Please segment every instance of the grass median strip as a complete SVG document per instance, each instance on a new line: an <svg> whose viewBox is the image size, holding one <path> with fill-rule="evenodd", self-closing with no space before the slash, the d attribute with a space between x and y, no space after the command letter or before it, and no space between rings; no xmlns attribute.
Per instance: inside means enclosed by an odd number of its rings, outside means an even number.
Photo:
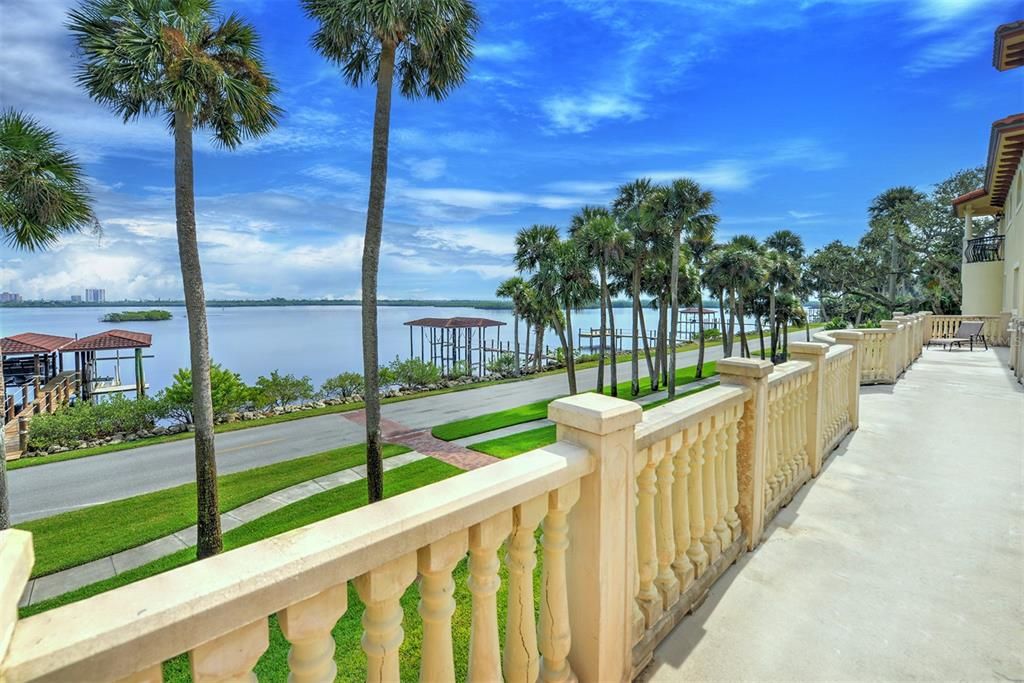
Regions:
<svg viewBox="0 0 1024 683"><path fill-rule="evenodd" d="M557 399L547 399L488 414L456 421L434 427L431 433L437 438L448 441L486 433L499 429L546 418L548 404ZM630 396L631 384L629 380L617 384L617 391L620 398L636 398L645 396L651 393L650 378L641 378L639 394L635 397ZM696 365L677 370L676 379L677 386L684 386L696 380ZM715 361L704 363L704 378L716 373ZM612 388L606 387L604 393L610 396Z"/></svg>
<svg viewBox="0 0 1024 683"><path fill-rule="evenodd" d="M225 552L307 524L363 506L367 503L367 489L365 481L355 481L296 502L225 533L223 537ZM150 577L195 561L195 548L191 547L113 577L22 609L19 613L24 617L78 601ZM462 471L439 460L425 459L392 470L385 475L384 492L387 498L458 474Z"/></svg>
<svg viewBox="0 0 1024 683"><path fill-rule="evenodd" d="M32 577L41 576L82 564L137 546L186 528L196 523L195 483L174 487L18 524L17 527L32 532L36 558ZM277 463L219 477L220 511L225 512L284 488L362 464L365 460L365 444L346 447ZM385 445L384 456L389 457L410 451L405 446Z"/></svg>
<svg viewBox="0 0 1024 683"><path fill-rule="evenodd" d="M503 459L515 456L525 452L551 444L556 441L556 425L548 425L534 429L469 445L469 449ZM672 399L665 398L642 406L645 411L675 400L718 386L717 382L682 394Z"/></svg>

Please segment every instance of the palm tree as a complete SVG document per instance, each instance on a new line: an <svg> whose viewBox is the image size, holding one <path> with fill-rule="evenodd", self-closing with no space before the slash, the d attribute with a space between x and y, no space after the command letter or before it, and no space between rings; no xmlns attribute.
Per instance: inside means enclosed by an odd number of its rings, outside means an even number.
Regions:
<svg viewBox="0 0 1024 683"><path fill-rule="evenodd" d="M671 316L670 326L671 334L668 368L668 394L670 398L675 396L676 344L679 314L678 277L680 270L680 242L683 231L693 224L706 222L709 216L715 200L713 193L701 187L695 180L688 178L680 178L673 181L658 194L659 210L668 221L672 233L671 282L670 294Z"/></svg>
<svg viewBox="0 0 1024 683"><path fill-rule="evenodd" d="M655 188L649 178L642 178L619 186L617 195L612 204L613 215L622 227L630 232L632 248L627 258L632 267L630 290L632 298L633 329L631 369L631 392L635 397L639 392L639 352L638 343L640 331L641 301L641 275L645 259L648 251L654 216L646 207L646 201ZM647 351L649 374L653 376L653 367ZM643 341L646 347L646 335Z"/></svg>
<svg viewBox="0 0 1024 683"><path fill-rule="evenodd" d="M708 256L714 245L715 229L719 219L716 215L708 213L699 215L689 222L686 229L685 241L693 263L698 272L698 278L702 277L707 264ZM697 299L698 315L698 360L695 375L698 379L702 377L705 353L703 293L698 283L698 295Z"/></svg>
<svg viewBox="0 0 1024 683"><path fill-rule="evenodd" d="M536 224L518 231L515 240L515 248L514 262L518 272L526 274L535 274L544 258L554 249L559 240L558 228L554 226ZM533 294L530 309L532 322L535 329L535 370L541 370L543 346L544 328L551 322L550 309L551 302L545 299L543 294L531 283Z"/></svg>
<svg viewBox="0 0 1024 683"><path fill-rule="evenodd" d="M520 352L519 319L523 315L527 284L521 277L515 276L504 280L496 290L496 296L511 299L513 304L515 371L518 375L520 368Z"/></svg>
<svg viewBox="0 0 1024 683"><path fill-rule="evenodd" d="M718 302L721 335L724 357L732 356L732 338L726 325L725 310L726 291L729 287L729 274L726 269L726 249L724 245L715 244L709 248L702 275L702 286L709 290Z"/></svg>
<svg viewBox="0 0 1024 683"><path fill-rule="evenodd" d="M599 361L597 391L603 393L604 387L605 344L610 323L612 334L612 347L610 363L611 396L617 396L617 379L614 336L614 315L608 282L609 268L613 263L622 258L629 247L630 235L622 229L604 208L585 207L571 222L570 233L597 265L599 276L600 298L600 330Z"/></svg>
<svg viewBox="0 0 1024 683"><path fill-rule="evenodd" d="M356 88L368 79L376 84L369 194L362 263L362 329L367 445L367 478L370 503L383 498L383 475L381 451L377 313L377 284L386 187L392 91L396 69L400 94L411 99L427 96L440 101L465 81L479 19L471 0L302 0L307 15L319 24L312 40L315 49L341 68L346 81Z"/></svg>
<svg viewBox="0 0 1024 683"><path fill-rule="evenodd" d="M924 195L908 186L898 186L889 189L874 198L868 209L869 219L872 226L887 231L890 248L887 298L890 314L896 306L898 266L898 243L907 241L915 207L925 200Z"/></svg>
<svg viewBox="0 0 1024 683"><path fill-rule="evenodd" d="M188 321L193 392L198 519L197 555L200 559L218 553L222 547L219 514L205 297L196 230L193 170L193 130L208 128L217 142L231 150L244 140L264 135L275 126L281 110L271 101L277 87L265 71L255 29L238 15L218 16L212 0L148 0L87 0L69 15L69 26L82 56L77 80L96 101L108 105L127 122L142 115L165 114L174 136L175 208L179 256Z"/></svg>
<svg viewBox="0 0 1024 683"><path fill-rule="evenodd" d="M13 110L0 112L0 226L5 244L11 248L29 251L41 250L53 245L63 236L97 224L81 167L71 153L61 147L56 135L33 119ZM6 474L6 452L4 420L0 418L0 530L10 527L9 503ZM0 361L0 383L6 399L6 386L2 365Z"/></svg>
<svg viewBox="0 0 1024 683"><path fill-rule="evenodd" d="M789 255L771 248L765 255L764 262L766 273L768 296L768 318L771 322L770 333L771 357L774 361L777 353L778 345L777 325L775 325L777 296L780 292L791 293L799 282L800 275L797 265Z"/></svg>

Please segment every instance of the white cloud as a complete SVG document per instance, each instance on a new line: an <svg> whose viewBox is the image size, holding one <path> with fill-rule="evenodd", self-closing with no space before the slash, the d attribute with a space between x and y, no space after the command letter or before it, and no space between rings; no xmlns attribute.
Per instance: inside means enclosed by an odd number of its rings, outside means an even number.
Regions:
<svg viewBox="0 0 1024 683"><path fill-rule="evenodd" d="M792 218L800 221L812 219L825 215L821 212L799 211L791 210L786 213Z"/></svg>
<svg viewBox="0 0 1024 683"><path fill-rule="evenodd" d="M445 173L446 167L446 163L445 159L438 157L423 159L410 159L406 160L405 164L409 169L412 176L420 180L428 181L437 179Z"/></svg>
<svg viewBox="0 0 1024 683"><path fill-rule="evenodd" d="M345 168L328 164L317 164L305 170L304 173L313 178L335 184L348 186L355 185L361 186L366 184L364 177L360 174Z"/></svg>
<svg viewBox="0 0 1024 683"><path fill-rule="evenodd" d="M712 189L729 191L742 190L750 187L758 176L755 170L755 164L737 160L723 160L710 163L703 166L674 170L665 170L651 171L634 174L639 177L649 177L656 182L667 182L679 177L689 177Z"/></svg>
<svg viewBox="0 0 1024 683"><path fill-rule="evenodd" d="M517 40L503 43L482 43L475 46L473 52L474 56L478 59L505 63L522 60L529 54L529 50L526 44L522 41Z"/></svg>
<svg viewBox="0 0 1024 683"><path fill-rule="evenodd" d="M468 227L430 227L417 230L414 236L420 240L423 246L455 251L464 251L499 256L511 256L515 250L512 236L508 234L503 234L497 231Z"/></svg>
<svg viewBox="0 0 1024 683"><path fill-rule="evenodd" d="M588 95L576 96L563 95L547 98L540 105L552 126L558 129L578 133L587 132L603 121L614 120L638 120L644 117L643 108L636 101L621 94L611 93L592 93Z"/></svg>
<svg viewBox="0 0 1024 683"><path fill-rule="evenodd" d="M911 76L921 76L935 71L952 67L985 52L991 44L990 29L986 27L981 27L967 32L961 31L952 36L936 40L917 52L911 61L903 67L904 72Z"/></svg>

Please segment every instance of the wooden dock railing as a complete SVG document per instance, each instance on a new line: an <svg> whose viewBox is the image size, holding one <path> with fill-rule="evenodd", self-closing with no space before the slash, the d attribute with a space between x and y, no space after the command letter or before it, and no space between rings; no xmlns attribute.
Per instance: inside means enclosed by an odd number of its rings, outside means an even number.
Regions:
<svg viewBox="0 0 1024 683"><path fill-rule="evenodd" d="M252 668L269 646L268 616L275 614L290 648L291 681L326 682L336 678L332 630L346 610L350 582L366 607L362 621L367 681L421 680L450 682L462 668L472 681L627 681L644 668L658 643L685 617L736 559L759 544L769 521L820 470L825 459L857 425L864 333L842 330L828 343L791 343L792 361L776 366L761 360L730 358L718 362L721 385L643 413L637 404L592 393L553 401L548 416L556 425L557 443L20 621L15 609L32 567L30 535L19 530L0 532L0 678L8 683L31 681L161 681L161 662L188 652L195 682L255 680ZM400 671L399 648L403 641L403 594L418 579L423 634L417 671ZM465 647L453 648L454 568L467 561L471 625ZM502 561L507 571L505 610L497 606ZM538 528L543 569L535 597ZM454 652L466 652L466 660L456 662ZM884 331L890 343L900 332Z"/></svg>
<svg viewBox="0 0 1024 683"><path fill-rule="evenodd" d="M61 406L67 404L78 389L78 375L72 371L60 373L41 387L38 381L22 386L22 401L20 405L16 404L13 396L7 396L3 412L7 459L18 456L27 448L28 424L33 416L43 413L51 414ZM32 394L31 400L29 396L30 390Z"/></svg>

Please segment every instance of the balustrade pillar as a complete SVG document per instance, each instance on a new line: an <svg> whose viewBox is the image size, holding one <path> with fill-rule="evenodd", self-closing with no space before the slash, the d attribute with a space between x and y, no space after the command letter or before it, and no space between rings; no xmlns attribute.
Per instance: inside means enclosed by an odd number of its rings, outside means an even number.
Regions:
<svg viewBox="0 0 1024 683"><path fill-rule="evenodd" d="M880 327L890 332L882 338L886 349L885 360L887 371L887 377L894 385L902 371L900 366L899 345L899 333L900 323L894 320L886 320L880 322Z"/></svg>
<svg viewBox="0 0 1024 683"><path fill-rule="evenodd" d="M728 504L727 493L728 489L726 460L727 456L728 436L727 432L728 414L714 417L715 427L714 437L715 441L715 472L717 515L717 519L714 529L719 539L723 551L727 549L733 539L726 521L726 515L728 511Z"/></svg>
<svg viewBox="0 0 1024 683"><path fill-rule="evenodd" d="M385 683L400 680L399 648L404 638L402 626L403 611L400 602L402 595L417 575L417 554L413 552L399 557L356 578L353 584L365 606L362 618L363 634L361 645L367 656L367 683Z"/></svg>
<svg viewBox="0 0 1024 683"><path fill-rule="evenodd" d="M575 682L576 678L568 661L572 641L567 590L566 551L570 544L569 538L568 513L579 498L580 485L578 480L548 494L548 513L543 522L542 547L543 551L542 586L542 599L539 627L541 661L540 680L547 682Z"/></svg>
<svg viewBox="0 0 1024 683"><path fill-rule="evenodd" d="M253 668L269 645L268 619L264 617L197 647L189 653L193 683L259 683Z"/></svg>
<svg viewBox="0 0 1024 683"><path fill-rule="evenodd" d="M837 343L849 345L852 349L849 370L848 384L844 389L848 395L848 412L851 432L859 428L859 414L860 378L865 346L863 333L855 330L837 330L832 333Z"/></svg>
<svg viewBox="0 0 1024 683"><path fill-rule="evenodd" d="M686 590L695 578L695 568L687 554L691 543L690 516L688 494L689 480L691 475L690 454L698 429L690 428L678 435L678 444L673 455L675 477L673 482L672 505L675 515L673 530L675 534L675 557L672 566L680 585L680 590ZM674 437L672 443L674 447L677 442Z"/></svg>
<svg viewBox="0 0 1024 683"><path fill-rule="evenodd" d="M507 545L506 562L508 570L507 615L503 665L504 680L510 683L525 682L532 683L538 679L540 666L534 607L533 572L537 562L535 531L547 512L548 502L547 496L540 496L515 507L513 511L513 528L511 537Z"/></svg>
<svg viewBox="0 0 1024 683"><path fill-rule="evenodd" d="M423 638L421 651L420 682L453 681L455 677L454 657L451 626L451 620L456 608L454 596L455 586L452 576L452 572L465 555L468 547L468 531L462 530L418 550L418 561L420 597L418 609L423 625Z"/></svg>
<svg viewBox="0 0 1024 683"><path fill-rule="evenodd" d="M812 476L816 477L820 471L824 455L825 434L831 427L829 416L831 415L831 398L826 390L826 359L829 348L827 344L812 342L790 342L790 356L793 360L804 361L811 364L810 378L807 385L806 418L806 438L805 446Z"/></svg>
<svg viewBox="0 0 1024 683"><path fill-rule="evenodd" d="M692 430L694 438L690 463L691 472L688 483L688 495L691 541L686 554L695 567L695 577L701 576L709 565L710 558L701 540L705 532L704 519L703 486L705 450L704 445L707 434L710 429L710 420L705 420Z"/></svg>
<svg viewBox="0 0 1024 683"><path fill-rule="evenodd" d="M646 628L650 628L662 614L663 601L654 583L658 570L658 560L656 526L656 509L657 477L655 456L664 456L664 446L659 449L649 448L636 452L636 467L639 473L637 479L636 537L638 564L639 590L637 601L644 616Z"/></svg>
<svg viewBox="0 0 1024 683"><path fill-rule="evenodd" d="M31 532L15 529L0 530L0 663L5 658L15 626L18 620L18 605L30 576L34 561Z"/></svg>
<svg viewBox="0 0 1024 683"><path fill-rule="evenodd" d="M675 540L673 506L673 490L675 475L675 462L673 454L681 440L681 434L672 436L668 441L663 441L653 447L660 449L659 462L657 467L656 524L658 572L655 582L663 600L663 605L666 610L678 601L680 590L679 581L672 567L675 556Z"/></svg>
<svg viewBox="0 0 1024 683"><path fill-rule="evenodd" d="M586 447L593 458L594 470L580 480L580 497L569 515L571 544L567 552L567 584L569 611L573 645L569 654L570 666L581 681L627 681L631 673L633 641L631 637L635 602L632 591L636 574L635 556L630 552L636 527L633 486L636 478L634 467L635 424L641 420L642 410L636 403L592 393L556 400L549 405L548 416L557 426L557 439Z"/></svg>
<svg viewBox="0 0 1024 683"><path fill-rule="evenodd" d="M330 683L335 680L337 669L334 657L336 644L331 631L347 609L348 602L347 583L341 583L301 602L288 607L278 613L278 622L284 636L291 645L288 656L289 672L289 683Z"/></svg>
<svg viewBox="0 0 1024 683"><path fill-rule="evenodd" d="M736 455L737 463L738 501L736 508L742 527L748 534L748 548L752 549L759 544L764 529L767 435L768 376L773 372L772 362L754 359L726 358L716 364L722 386L736 385L747 387L752 393L744 404L741 420L739 424Z"/></svg>
<svg viewBox="0 0 1024 683"><path fill-rule="evenodd" d="M715 463L716 459L715 437L716 425L714 421L709 421L710 427L704 441L704 459L702 476L703 494L704 534L701 540L708 554L710 562L714 562L721 553L722 547L721 541L716 533L717 515L717 491Z"/></svg>
<svg viewBox="0 0 1024 683"><path fill-rule="evenodd" d="M475 683L501 680L501 656L498 629L496 597L500 585L498 549L512 531L512 511L508 510L469 528L469 573L468 584L472 597L472 609L468 672L468 680Z"/></svg>
<svg viewBox="0 0 1024 683"><path fill-rule="evenodd" d="M739 500L739 493L737 475L737 449L739 438L738 427L743 411L743 406L739 405L730 410L727 428L727 439L726 448L727 458L726 473L728 485L727 490L727 505L726 522L730 530L730 534L733 541L737 539L741 532L741 521L736 511L736 507Z"/></svg>

